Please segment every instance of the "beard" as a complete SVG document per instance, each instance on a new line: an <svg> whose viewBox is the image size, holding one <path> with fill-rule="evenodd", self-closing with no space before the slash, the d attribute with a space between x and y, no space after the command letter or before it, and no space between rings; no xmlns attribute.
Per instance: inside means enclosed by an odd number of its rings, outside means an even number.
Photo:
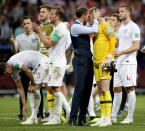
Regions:
<svg viewBox="0 0 145 131"><path fill-rule="evenodd" d="M85 21L84 20L83 25L86 25L87 22Z"/></svg>
<svg viewBox="0 0 145 131"><path fill-rule="evenodd" d="M119 15L120 20L122 21L126 20L127 17L123 16L121 19Z"/></svg>

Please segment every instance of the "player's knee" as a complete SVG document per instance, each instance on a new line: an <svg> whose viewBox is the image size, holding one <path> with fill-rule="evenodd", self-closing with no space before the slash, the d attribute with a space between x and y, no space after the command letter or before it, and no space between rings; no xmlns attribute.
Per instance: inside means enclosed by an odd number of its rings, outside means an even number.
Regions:
<svg viewBox="0 0 145 131"><path fill-rule="evenodd" d="M61 87L52 87L52 91L53 93L60 92L61 92Z"/></svg>
<svg viewBox="0 0 145 131"><path fill-rule="evenodd" d="M52 93L52 87L47 85L48 84L45 84L46 89L51 95ZM47 94L48 96L48 93Z"/></svg>
<svg viewBox="0 0 145 131"><path fill-rule="evenodd" d="M122 87L114 87L113 91L115 92L113 93L117 93L122 92Z"/></svg>
<svg viewBox="0 0 145 131"><path fill-rule="evenodd" d="M109 88L105 87L106 88L101 88L101 92L105 93L105 92L109 91Z"/></svg>
<svg viewBox="0 0 145 131"><path fill-rule="evenodd" d="M127 93L129 93L133 91L134 91L134 87L127 87L125 88Z"/></svg>
<svg viewBox="0 0 145 131"><path fill-rule="evenodd" d="M36 84L35 86L35 90L40 90L41 87L40 84Z"/></svg>

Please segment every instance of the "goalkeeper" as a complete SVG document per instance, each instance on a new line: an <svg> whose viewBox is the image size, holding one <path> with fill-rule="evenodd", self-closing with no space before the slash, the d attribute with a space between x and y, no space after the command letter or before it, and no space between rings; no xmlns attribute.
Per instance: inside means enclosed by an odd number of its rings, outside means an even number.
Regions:
<svg viewBox="0 0 145 131"><path fill-rule="evenodd" d="M112 100L109 89L110 81L111 77L110 72L110 64L113 59L113 54L115 46L116 41L115 38L112 28L108 22L106 22L100 17L99 19L98 17L99 25L99 30L98 34L93 35L94 45L93 44L94 56L94 68L95 78L98 84L99 89L100 93L100 97L101 113L101 119L97 123L90 125L93 126L108 126L112 125L110 115L111 115L112 101ZM92 8L90 11L90 17L92 17L92 12L95 10L97 10L97 8Z"/></svg>

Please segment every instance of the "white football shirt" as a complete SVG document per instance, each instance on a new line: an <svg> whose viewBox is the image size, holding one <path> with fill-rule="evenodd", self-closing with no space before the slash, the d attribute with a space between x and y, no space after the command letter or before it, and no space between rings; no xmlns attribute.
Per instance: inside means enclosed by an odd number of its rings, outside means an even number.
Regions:
<svg viewBox="0 0 145 131"><path fill-rule="evenodd" d="M28 68L36 69L41 63L42 62L47 61L47 62L49 61L48 57L45 56L40 53L41 52L35 51L23 51L21 52L16 54L11 57L7 62L8 63L12 65L13 70L12 75L15 80L18 80L19 78L19 73L22 66L23 65L24 65Z"/></svg>
<svg viewBox="0 0 145 131"><path fill-rule="evenodd" d="M19 52L29 50L33 50L37 51L39 47L39 40L36 39L35 33L32 34L27 36L25 33L21 33L23 34L18 35L15 40L15 45L19 50Z"/></svg>
<svg viewBox="0 0 145 131"><path fill-rule="evenodd" d="M50 48L49 53L50 62L56 65L66 65L66 61L65 52L68 47L68 44L69 46L71 42L70 33L66 26L63 22L60 22L55 28L51 36L53 36L55 33L59 38L59 39L56 43L55 45Z"/></svg>
<svg viewBox="0 0 145 131"><path fill-rule="evenodd" d="M137 24L136 24L132 21L131 21L126 25L124 25L122 24L119 30L119 35L118 33L119 39L119 44L118 51L122 51L127 49L131 47L133 45L133 41L140 40L140 30ZM127 59L135 63L136 63L136 51L128 54L126 54L122 55L118 57L117 61L121 63L125 60Z"/></svg>

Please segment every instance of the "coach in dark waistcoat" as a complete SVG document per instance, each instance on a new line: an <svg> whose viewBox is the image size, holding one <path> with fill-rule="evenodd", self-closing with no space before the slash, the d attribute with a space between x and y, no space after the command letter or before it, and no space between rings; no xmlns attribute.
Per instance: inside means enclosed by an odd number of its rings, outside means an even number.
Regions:
<svg viewBox="0 0 145 131"><path fill-rule="evenodd" d="M80 6L82 7L77 8L76 13L77 18L78 18L71 27L71 33L72 43L74 51L73 65L75 80L75 87L74 94L72 98L72 104L70 116L70 126L76 126L77 124L77 120L78 110L79 112L78 125L81 126L86 126L86 117L87 109L91 92L93 81L93 67L92 54L90 48L90 39L89 34L97 33L98 31L98 23L97 19L99 16L100 15L98 11L94 11L93 13L94 17L94 22L92 26L90 27L84 25L86 22L87 17L89 17L88 9L86 7Z"/></svg>

